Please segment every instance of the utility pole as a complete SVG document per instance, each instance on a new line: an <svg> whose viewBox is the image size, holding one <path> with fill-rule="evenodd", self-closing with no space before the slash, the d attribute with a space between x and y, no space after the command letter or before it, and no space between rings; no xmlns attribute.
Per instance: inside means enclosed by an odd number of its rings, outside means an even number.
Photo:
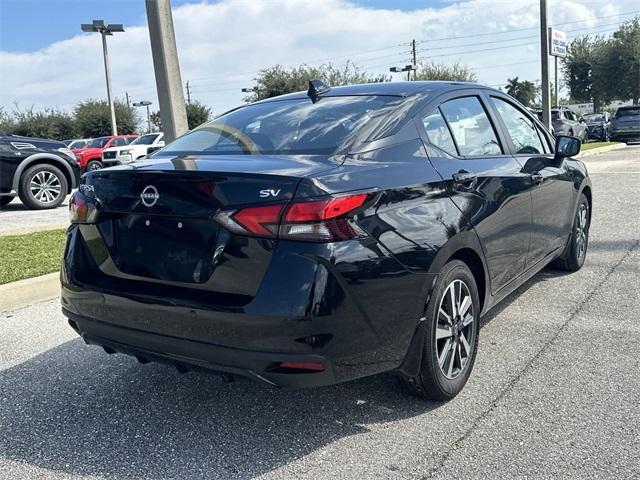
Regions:
<svg viewBox="0 0 640 480"><path fill-rule="evenodd" d="M117 129L115 111L112 95L111 83L106 36L111 36L115 32L124 32L123 24L108 24L107 26L103 20L93 20L92 24L81 24L81 30L84 32L96 32L101 34L103 54L107 91L107 97L110 110L112 133L113 137L117 135Z"/></svg>
<svg viewBox="0 0 640 480"><path fill-rule="evenodd" d="M130 108L130 98L128 92L125 92L126 98L127 108Z"/></svg>
<svg viewBox="0 0 640 480"><path fill-rule="evenodd" d="M188 126L184 96L179 66L171 9L170 0L145 0L154 67L159 103L162 124L166 143L170 142L187 131Z"/></svg>
<svg viewBox="0 0 640 480"><path fill-rule="evenodd" d="M417 58L416 45L416 41L414 38L411 43L412 49L412 58L413 64L417 69ZM414 80L417 80L417 71L418 70L414 69Z"/></svg>
<svg viewBox="0 0 640 480"><path fill-rule="evenodd" d="M542 122L547 129L551 130L551 123L550 119L551 115L550 100L549 75L549 44L547 18L547 5L546 0L540 0L540 25L541 59L541 78Z"/></svg>
<svg viewBox="0 0 640 480"><path fill-rule="evenodd" d="M554 56L555 68L555 81L554 85L555 95L555 106L557 109L560 105L559 99L558 72L558 56Z"/></svg>
<svg viewBox="0 0 640 480"><path fill-rule="evenodd" d="M187 81L186 84L187 102L189 104L191 104L191 97L189 81Z"/></svg>

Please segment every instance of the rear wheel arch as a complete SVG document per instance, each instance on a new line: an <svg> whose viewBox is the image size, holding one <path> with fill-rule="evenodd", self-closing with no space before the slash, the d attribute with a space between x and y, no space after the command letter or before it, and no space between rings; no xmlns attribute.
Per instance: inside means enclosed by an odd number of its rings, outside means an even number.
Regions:
<svg viewBox="0 0 640 480"><path fill-rule="evenodd" d="M480 311L482 311L485 304L487 289L487 283L488 277L486 269L481 257L476 251L471 248L462 248L454 253L446 262L457 259L465 263L472 273L474 277L478 291L478 295L480 303Z"/></svg>
<svg viewBox="0 0 640 480"><path fill-rule="evenodd" d="M475 278L479 293L481 312L488 303L488 294L490 293L489 274L480 242L477 236L473 230L468 230L459 233L453 237L444 245L440 249L434 258L429 269L429 273L439 273L446 263L454 259L462 260L471 271Z"/></svg>

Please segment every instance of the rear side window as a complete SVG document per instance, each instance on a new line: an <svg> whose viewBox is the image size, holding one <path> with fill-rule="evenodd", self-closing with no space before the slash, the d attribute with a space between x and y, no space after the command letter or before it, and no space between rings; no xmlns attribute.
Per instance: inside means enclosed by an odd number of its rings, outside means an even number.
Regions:
<svg viewBox="0 0 640 480"><path fill-rule="evenodd" d="M507 102L497 97L491 97L492 102L505 124L514 146L516 154L540 154L545 153L543 145L533 121L526 114Z"/></svg>
<svg viewBox="0 0 640 480"><path fill-rule="evenodd" d="M266 102L247 106L224 115L190 132L176 140L163 149L163 153L180 154L205 154L210 155L227 154L331 154L359 134L361 129L393 112L402 101L401 97L385 96L346 96L342 97L322 97L315 104L309 98Z"/></svg>
<svg viewBox="0 0 640 480"><path fill-rule="evenodd" d="M502 151L494 129L478 97L470 96L448 101L442 104L440 108L450 127L461 156L476 156L501 155Z"/></svg>
<svg viewBox="0 0 640 480"><path fill-rule="evenodd" d="M439 109L436 109L421 120L425 128L429 142L435 146L448 153L453 155L457 155L456 147L451 136L451 133Z"/></svg>
<svg viewBox="0 0 640 480"><path fill-rule="evenodd" d="M640 107L636 107L634 108L621 108L616 111L615 117L616 119L624 117L629 117L640 116Z"/></svg>

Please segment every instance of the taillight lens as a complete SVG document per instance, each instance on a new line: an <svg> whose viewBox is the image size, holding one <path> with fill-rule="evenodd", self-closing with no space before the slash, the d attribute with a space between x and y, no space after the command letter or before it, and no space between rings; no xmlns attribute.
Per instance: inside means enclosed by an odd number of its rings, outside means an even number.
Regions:
<svg viewBox="0 0 640 480"><path fill-rule="evenodd" d="M279 204L247 208L235 211L221 211L213 217L226 228L236 234L275 238L275 237L310 241L326 242L356 238L367 234L353 221L353 217L367 202L371 198L370 194L363 193L310 201L298 201L287 205Z"/></svg>
<svg viewBox="0 0 640 480"><path fill-rule="evenodd" d="M71 197L69 204L69 211L70 223L75 224L85 224L96 223L98 211L93 200L87 197L78 191L75 191Z"/></svg>

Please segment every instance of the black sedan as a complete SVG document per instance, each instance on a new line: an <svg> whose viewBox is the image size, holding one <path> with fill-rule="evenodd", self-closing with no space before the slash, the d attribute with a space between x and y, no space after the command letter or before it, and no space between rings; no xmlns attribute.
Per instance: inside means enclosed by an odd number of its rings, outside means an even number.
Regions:
<svg viewBox="0 0 640 480"><path fill-rule="evenodd" d="M326 385L394 370L412 392L427 398L449 400L462 389L472 370L477 349L480 317L550 262L572 272L581 268L586 257L593 193L585 165L571 158L581 148L578 138L551 135L524 107L502 92L475 84L436 82L385 83L329 88L314 80L307 91L275 98L235 109L175 140L147 161L88 173L71 201L71 220L62 268L62 309L72 327L89 343L102 346L106 352L133 354L140 362L159 361L175 365L179 371L202 367L231 378L240 374L271 385L300 387Z"/></svg>

